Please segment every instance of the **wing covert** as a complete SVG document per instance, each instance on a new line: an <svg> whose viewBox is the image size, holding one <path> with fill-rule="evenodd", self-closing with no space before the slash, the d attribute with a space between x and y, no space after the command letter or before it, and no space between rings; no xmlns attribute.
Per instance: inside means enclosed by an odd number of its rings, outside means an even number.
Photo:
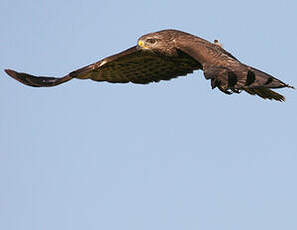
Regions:
<svg viewBox="0 0 297 230"><path fill-rule="evenodd" d="M173 78L191 73L195 70L201 68L201 65L195 60L189 56L181 52L176 57L163 55L149 51L144 50L140 50L135 46L118 54L105 58L100 61L87 66L70 73L71 77L83 79L89 78L95 81L105 81L113 83L124 83L129 82L141 84L146 84L152 82L158 82L162 80L169 80Z"/></svg>

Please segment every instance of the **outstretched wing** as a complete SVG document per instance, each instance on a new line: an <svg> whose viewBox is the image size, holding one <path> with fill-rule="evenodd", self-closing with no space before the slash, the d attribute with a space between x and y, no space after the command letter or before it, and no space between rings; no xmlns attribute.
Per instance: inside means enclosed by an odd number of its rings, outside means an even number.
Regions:
<svg viewBox="0 0 297 230"><path fill-rule="evenodd" d="M280 101L284 101L285 97L271 90L271 88L281 88L286 87L293 88L293 87L266 73L246 65L239 63L230 64L226 66L216 66L212 65L205 68L204 74L206 78L211 80L211 86L213 89L217 87L223 92L227 94L239 93L243 90L252 95L257 95L265 99L274 99Z"/></svg>
<svg viewBox="0 0 297 230"><path fill-rule="evenodd" d="M211 80L211 86L213 89L217 87L223 92L227 94L239 93L243 90L252 95L257 95L265 99L274 99L280 101L286 100L283 96L269 89L272 88L282 88L284 87L295 88L264 72L244 64L239 61L231 54L219 46L197 37L192 38L190 39L180 39L179 49L186 53L198 61L202 63L205 78Z"/></svg>
<svg viewBox="0 0 297 230"><path fill-rule="evenodd" d="M26 85L37 87L48 87L58 85L74 78L85 79L91 79L97 81L105 81L113 83L125 83L130 82L142 84L146 84L152 82L158 82L161 80L168 80L180 76L184 76L189 73L191 73L195 70L201 68L201 65L193 58L181 52L175 57L161 55L148 51L138 50L136 46L133 47L122 52L103 59L97 62L76 70L61 78L47 77L39 77L24 73L19 73L10 69L5 70L7 74Z"/></svg>

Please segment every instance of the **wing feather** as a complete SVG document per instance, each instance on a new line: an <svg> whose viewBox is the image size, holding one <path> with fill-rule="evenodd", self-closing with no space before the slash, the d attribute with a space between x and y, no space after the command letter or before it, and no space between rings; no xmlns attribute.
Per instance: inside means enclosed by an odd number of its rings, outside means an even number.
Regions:
<svg viewBox="0 0 297 230"><path fill-rule="evenodd" d="M189 73L191 73L196 69L202 68L200 64L192 58L187 55L180 54L176 57L167 57L150 51L138 50L135 46L118 54L104 59L100 61L70 73L70 76L77 78L90 78L96 81L107 81L113 83L120 83L131 82L141 84L146 84L152 82L158 82L162 80L168 80L180 76L184 76Z"/></svg>
<svg viewBox="0 0 297 230"><path fill-rule="evenodd" d="M231 54L222 48L198 37L191 37L190 40L188 35L184 39L180 39L178 45L180 49L200 62L202 66L205 78L211 80L211 87L214 88L218 87L222 92L228 94L239 93L243 90L253 95L257 95L265 99L274 99L280 101L286 100L283 96L269 89L288 87L295 88L264 72L242 63Z"/></svg>
<svg viewBox="0 0 297 230"><path fill-rule="evenodd" d="M46 87L58 85L74 78L83 79L91 79L95 81L105 81L113 83L125 83L130 82L140 84L146 84L152 82L158 82L162 80L168 80L180 76L184 76L192 72L197 69L201 68L201 65L193 58L181 52L179 52L177 56L169 57L148 51L138 50L136 46L134 46L124 51L106 58L94 63L76 70L61 78L51 77L39 77L24 73L19 73L12 70L5 70L7 74L24 84L36 87Z"/></svg>

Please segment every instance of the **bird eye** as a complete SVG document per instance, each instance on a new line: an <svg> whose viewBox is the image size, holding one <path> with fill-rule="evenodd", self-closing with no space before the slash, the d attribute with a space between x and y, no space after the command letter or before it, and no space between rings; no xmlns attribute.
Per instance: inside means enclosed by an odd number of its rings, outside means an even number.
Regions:
<svg viewBox="0 0 297 230"><path fill-rule="evenodd" d="M147 39L147 42L151 44L154 44L156 41L156 39L154 39L150 38L152 39Z"/></svg>

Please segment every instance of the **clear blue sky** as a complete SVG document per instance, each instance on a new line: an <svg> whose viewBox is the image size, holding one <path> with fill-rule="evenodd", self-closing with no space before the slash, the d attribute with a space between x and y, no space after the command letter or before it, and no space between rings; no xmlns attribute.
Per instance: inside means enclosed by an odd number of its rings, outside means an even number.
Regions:
<svg viewBox="0 0 297 230"><path fill-rule="evenodd" d="M180 29L210 40L219 39L226 49L245 63L270 73L286 82L296 86L297 23L297 1L158 1L56 1L31 1L1 0L0 31L0 106L0 230L79 230L83 229L126 230L198 230L264 230L297 230L297 91L286 89L278 90L288 98L285 103L267 101L245 94L229 96L212 89L200 70L186 77L156 84L143 85L98 83L87 80L75 80L53 88L33 88L25 86L6 76L2 69L10 68L39 75L61 76L75 69L135 45L138 37L149 32L170 28Z"/></svg>

